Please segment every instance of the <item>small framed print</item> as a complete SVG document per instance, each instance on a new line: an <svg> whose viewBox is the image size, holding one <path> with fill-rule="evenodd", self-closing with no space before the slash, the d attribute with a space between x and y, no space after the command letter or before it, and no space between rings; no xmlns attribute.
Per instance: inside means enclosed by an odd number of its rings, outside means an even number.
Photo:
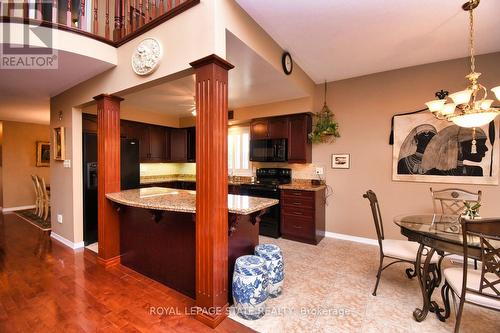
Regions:
<svg viewBox="0 0 500 333"><path fill-rule="evenodd" d="M350 167L350 154L332 154L332 168L335 169L349 169Z"/></svg>
<svg viewBox="0 0 500 333"><path fill-rule="evenodd" d="M65 134L64 127L58 127L53 129L53 144L54 160L63 161L65 158Z"/></svg>
<svg viewBox="0 0 500 333"><path fill-rule="evenodd" d="M36 156L36 167L49 167L50 165L50 143L48 142L43 142L37 141Z"/></svg>

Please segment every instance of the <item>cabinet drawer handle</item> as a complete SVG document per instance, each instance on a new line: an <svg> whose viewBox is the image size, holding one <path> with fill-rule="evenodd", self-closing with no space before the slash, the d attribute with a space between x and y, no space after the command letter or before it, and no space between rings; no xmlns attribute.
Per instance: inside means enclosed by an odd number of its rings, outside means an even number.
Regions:
<svg viewBox="0 0 500 333"><path fill-rule="evenodd" d="M303 227L302 226L294 225L293 224L293 228L298 229L302 229Z"/></svg>
<svg viewBox="0 0 500 333"><path fill-rule="evenodd" d="M301 196L301 193L299 192L292 192L293 195L297 196Z"/></svg>
<svg viewBox="0 0 500 333"><path fill-rule="evenodd" d="M299 202L294 202L293 205L301 205L301 203Z"/></svg>
<svg viewBox="0 0 500 333"><path fill-rule="evenodd" d="M303 215L303 213L301 212L295 211L291 212L296 215Z"/></svg>

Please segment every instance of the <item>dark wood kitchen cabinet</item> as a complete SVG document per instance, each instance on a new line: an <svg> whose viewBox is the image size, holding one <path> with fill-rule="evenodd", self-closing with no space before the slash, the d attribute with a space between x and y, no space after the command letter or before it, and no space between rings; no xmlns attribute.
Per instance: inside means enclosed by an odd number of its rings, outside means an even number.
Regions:
<svg viewBox="0 0 500 333"><path fill-rule="evenodd" d="M184 128L170 128L170 162L187 162L187 130Z"/></svg>
<svg viewBox="0 0 500 333"><path fill-rule="evenodd" d="M196 128L194 127L189 127L191 128L187 128L187 161L190 162L196 162Z"/></svg>
<svg viewBox="0 0 500 333"><path fill-rule="evenodd" d="M164 126L148 125L149 145L149 155L148 162L162 162L166 161L166 130Z"/></svg>
<svg viewBox="0 0 500 333"><path fill-rule="evenodd" d="M188 128L170 128L170 162L195 162L196 158L196 134L195 127Z"/></svg>
<svg viewBox="0 0 500 333"><path fill-rule="evenodd" d="M281 206L281 232L283 238L299 241L311 244L318 244L325 234L325 189L321 189L317 191L291 190L281 190L280 204Z"/></svg>
<svg viewBox="0 0 500 333"><path fill-rule="evenodd" d="M153 125L135 122L127 122L122 127L122 131L121 136L135 139L139 141L139 148L140 162L145 163L149 163L162 162L166 161L166 128L162 126Z"/></svg>
<svg viewBox="0 0 500 333"><path fill-rule="evenodd" d="M288 163L312 163L312 145L310 140L308 134L312 132L312 119L310 114L301 114L288 117Z"/></svg>
<svg viewBox="0 0 500 333"><path fill-rule="evenodd" d="M122 121L121 132L121 136L124 137L139 140L139 154L140 162L149 162L150 151L149 142L149 133L148 129L147 124L129 121Z"/></svg>
<svg viewBox="0 0 500 333"><path fill-rule="evenodd" d="M277 139L288 138L288 126L289 128L288 121L288 117L275 117L277 118L272 118L269 120L268 133L268 138L271 139Z"/></svg>
<svg viewBox="0 0 500 333"><path fill-rule="evenodd" d="M266 119L259 119L255 120L252 120L250 127L250 136L252 140L265 139L269 138L268 137L269 125L269 121Z"/></svg>
<svg viewBox="0 0 500 333"><path fill-rule="evenodd" d="M251 139L279 139L288 137L288 117L271 117L273 118L257 119L252 121L250 127L250 133Z"/></svg>
<svg viewBox="0 0 500 333"><path fill-rule="evenodd" d="M312 163L312 144L308 137L312 130L312 117L310 113L302 113L300 114L294 114L286 116L273 117L256 119L252 120L250 126L250 136L251 140L268 139L287 139L288 151L288 157L287 161L290 163Z"/></svg>

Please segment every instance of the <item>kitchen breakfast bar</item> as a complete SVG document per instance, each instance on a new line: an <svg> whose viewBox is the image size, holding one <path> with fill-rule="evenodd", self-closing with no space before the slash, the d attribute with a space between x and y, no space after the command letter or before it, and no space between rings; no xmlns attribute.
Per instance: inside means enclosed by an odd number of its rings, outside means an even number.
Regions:
<svg viewBox="0 0 500 333"><path fill-rule="evenodd" d="M164 284L190 297L195 299L196 211L196 192L192 191L160 187L151 187L106 194L107 198L112 201L119 214L120 226L120 260L121 264ZM270 207L278 204L278 200L272 199L228 194L228 281L231 281L232 272L236 258L243 255L253 254L254 248L258 243L260 217ZM227 291L230 293L230 282Z"/></svg>

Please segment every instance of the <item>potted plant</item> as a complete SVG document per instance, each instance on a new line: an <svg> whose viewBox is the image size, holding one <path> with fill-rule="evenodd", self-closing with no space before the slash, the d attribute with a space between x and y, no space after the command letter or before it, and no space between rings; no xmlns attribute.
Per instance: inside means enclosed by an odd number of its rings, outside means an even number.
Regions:
<svg viewBox="0 0 500 333"><path fill-rule="evenodd" d="M466 218L470 219L474 219L478 217L479 217L479 209L481 206L481 204L477 202L464 202L465 209L464 210L463 214Z"/></svg>
<svg viewBox="0 0 500 333"><path fill-rule="evenodd" d="M324 103L323 107L321 111L315 114L315 119L313 131L309 134L309 138L312 143L321 143L332 142L336 138L340 137L339 124L334 120L334 115L331 111L327 105L326 100L327 85L325 81L325 90Z"/></svg>

